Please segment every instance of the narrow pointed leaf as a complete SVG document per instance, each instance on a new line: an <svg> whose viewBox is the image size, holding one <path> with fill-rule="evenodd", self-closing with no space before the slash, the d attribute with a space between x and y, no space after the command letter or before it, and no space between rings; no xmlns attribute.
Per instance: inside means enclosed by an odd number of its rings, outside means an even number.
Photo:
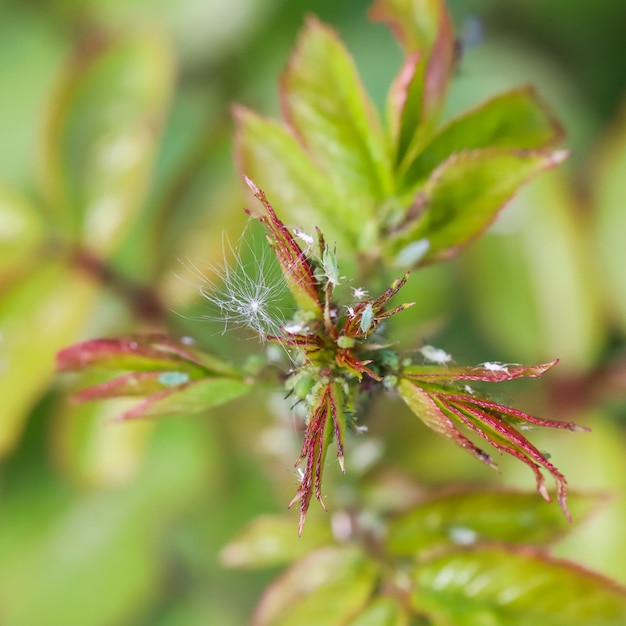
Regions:
<svg viewBox="0 0 626 626"><path fill-rule="evenodd" d="M441 495L421 504L391 521L389 526L386 544L391 553L400 556L418 555L422 551L447 547L469 545L485 540L521 544L546 545L555 541L571 530L572 526L557 508L538 498L535 492L525 492L498 490L484 491L462 491ZM569 503L575 523L580 523L598 506L603 498L599 495L581 494L570 494Z"/></svg>
<svg viewBox="0 0 626 626"><path fill-rule="evenodd" d="M451 157L436 170L416 198L415 216L411 215L406 223L389 241L387 253L397 260L402 257L402 252L419 241L428 241L428 247L420 262L449 258L457 254L460 249L485 230L495 219L498 213L522 185L527 182L540 172L559 163L567 155L562 152L521 151L502 149L490 149L457 154Z"/></svg>
<svg viewBox="0 0 626 626"><path fill-rule="evenodd" d="M105 44L95 51L84 55L68 70L67 75L50 110L44 156L44 174L48 199L67 229L93 251L102 254L111 253L130 226L143 201L172 85L173 76L171 55L167 42L158 34L145 30L122 39Z"/></svg>
<svg viewBox="0 0 626 626"><path fill-rule="evenodd" d="M282 576L273 582L265 592L257 608L252 622L253 626L285 626L297 624L299 626L341 626L364 606L373 589L377 575L377 565L356 548L352 547L329 548L316 551L296 563Z"/></svg>
<svg viewBox="0 0 626 626"><path fill-rule="evenodd" d="M392 185L390 159L375 109L365 94L352 59L334 32L314 18L309 17L281 83L281 100L283 115L310 154L314 162L333 183L343 189L349 190L366 200L382 200L390 194Z"/></svg>
<svg viewBox="0 0 626 626"><path fill-rule="evenodd" d="M483 364L472 367L457 367L429 365L415 365L404 368L403 372L406 377L418 380L431 381L435 380L439 382L458 380L493 382L499 382L527 377L539 377L556 365L559 361L557 359L552 362L530 366L515 364L499 364L497 369L489 369Z"/></svg>
<svg viewBox="0 0 626 626"><path fill-rule="evenodd" d="M452 155L459 152L493 147L523 149L529 150L554 146L563 136L564 132L561 126L541 101L533 87L525 86L499 95L458 117L450 122L434 136L412 162L408 166L403 176L403 187L410 188L428 176L435 168Z"/></svg>
<svg viewBox="0 0 626 626"><path fill-rule="evenodd" d="M626 622L626 590L609 580L570 563L554 559L528 548L480 547L474 550L453 552L433 558L416 568L412 575L413 589L411 597L414 608L432 615L437 626L478 626L487 623L491 626L588 626L620 626Z"/></svg>

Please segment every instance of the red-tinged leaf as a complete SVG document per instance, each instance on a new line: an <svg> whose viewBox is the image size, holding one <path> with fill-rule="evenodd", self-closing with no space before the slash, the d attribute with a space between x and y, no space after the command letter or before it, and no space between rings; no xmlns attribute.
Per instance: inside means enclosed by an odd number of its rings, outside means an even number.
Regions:
<svg viewBox="0 0 626 626"><path fill-rule="evenodd" d="M360 381L363 375L367 375L372 379L381 382L382 378L366 366L373 361L369 360L361 361L348 349L338 348L336 354L336 362L339 367L349 369Z"/></svg>
<svg viewBox="0 0 626 626"><path fill-rule="evenodd" d="M57 354L57 368L61 371L73 371L88 368L95 368L111 370L154 371L183 371L196 378L207 374L208 370L199 363L197 357L164 337L156 338L149 336L133 336L126 338L104 338L82 342L64 349Z"/></svg>
<svg viewBox="0 0 626 626"><path fill-rule="evenodd" d="M410 266L453 257L467 244L486 229L495 219L499 212L523 184L530 180L541 171L555 166L568 155L564 152L526 151L495 148L461 153L452 156L435 170L419 194L405 221L389 236L385 252L396 264ZM410 253L418 243L424 243L424 248L414 260Z"/></svg>
<svg viewBox="0 0 626 626"><path fill-rule="evenodd" d="M541 100L532 86L524 86L499 95L454 119L432 137L415 158L408 164L403 176L403 188L410 188L425 178L439 165L455 153L465 151L497 147L525 150L552 147L563 138L564 130Z"/></svg>
<svg viewBox="0 0 626 626"><path fill-rule="evenodd" d="M260 220L268 230L270 243L279 263L289 289L300 308L319 317L323 308L320 300L317 282L310 262L283 223L279 220L264 193L248 177L244 178L254 196L264 205L265 213L258 215L248 212L254 217Z"/></svg>
<svg viewBox="0 0 626 626"><path fill-rule="evenodd" d="M379 0L370 11L371 18L388 24L402 45L407 55L405 64L392 88L388 109L393 134L396 139L396 149L395 162L397 167L408 158L409 162L414 158L423 139L432 129L433 124L442 108L446 91L456 59L454 29L444 3L440 0Z"/></svg>
<svg viewBox="0 0 626 626"><path fill-rule="evenodd" d="M169 372L144 372L129 373L97 385L91 386L79 392L72 397L75 402L84 402L118 397L147 396L190 382L188 373L175 371Z"/></svg>
<svg viewBox="0 0 626 626"><path fill-rule="evenodd" d="M281 80L281 104L284 117L310 154L314 162L335 185L363 199L361 220L365 220L373 202L386 199L392 193L392 181L390 157L375 109L365 94L352 59L334 32L311 16L307 20L289 64Z"/></svg>
<svg viewBox="0 0 626 626"><path fill-rule="evenodd" d="M435 432L444 436L451 440L457 445L465 449L482 462L497 470L497 467L490 455L479 448L456 428L452 420L441 409L437 402L432 398L430 394L412 381L404 377L399 380L397 388L399 394L416 416Z"/></svg>
<svg viewBox="0 0 626 626"><path fill-rule="evenodd" d="M608 579L568 562L549 557L545 553L528 548L478 546L474 549L458 550L437 555L416 567L411 576L412 584L411 601L415 610L427 613L438 626L477 626L484 624L493 626L622 626L626 621L626 590Z"/></svg>
<svg viewBox="0 0 626 626"><path fill-rule="evenodd" d="M402 371L407 378L418 380L443 382L456 380L465 381L501 382L526 377L539 377L557 364L560 360L556 359L552 362L531 366L515 364L483 364L472 367L455 367L432 365L415 365L407 367Z"/></svg>
<svg viewBox="0 0 626 626"><path fill-rule="evenodd" d="M422 557L425 552L453 546L471 545L485 541L495 541L519 544L549 545L571 531L572 527L558 509L537 498L536 493L492 489L488 491L462 490L438 495L422 503L392 520L389 525L386 543L388 549L393 555ZM574 494L569 495L569 503L575 522L579 523L589 516L606 497L595 494Z"/></svg>
<svg viewBox="0 0 626 626"><path fill-rule="evenodd" d="M365 605L372 592L378 576L379 566L358 548L349 546L348 547L320 549L310 554L296 563L284 574L268 587L255 611L252 626L343 626L347 620L359 612Z"/></svg>
<svg viewBox="0 0 626 626"><path fill-rule="evenodd" d="M311 412L301 452L300 462L306 460L305 467L299 488L289 507L300 500L300 517L298 534L301 535L311 499L314 495L324 510L325 508L322 495L322 479L327 451L334 438L337 445L337 456L342 472L345 472L344 465L344 452L343 447L346 424L346 417L344 411L344 395L340 384L329 382L319 393L316 405Z"/></svg>
<svg viewBox="0 0 626 626"><path fill-rule="evenodd" d="M437 394L436 398L441 409L461 422L486 440L500 452L505 452L517 458L530 467L535 476L538 491L546 501L550 502L551 498L547 490L541 468L548 470L556 482L558 499L559 504L566 518L571 522L571 516L567 507L567 482L565 478L554 465L549 462L545 455L541 452L522 435L495 412L483 410L476 404L454 402L447 399L444 394Z"/></svg>
<svg viewBox="0 0 626 626"><path fill-rule="evenodd" d="M162 417L197 414L246 394L252 390L253 386L243 381L230 378L206 378L182 385L166 389L150 396L142 402L120 416L120 421L144 418Z"/></svg>

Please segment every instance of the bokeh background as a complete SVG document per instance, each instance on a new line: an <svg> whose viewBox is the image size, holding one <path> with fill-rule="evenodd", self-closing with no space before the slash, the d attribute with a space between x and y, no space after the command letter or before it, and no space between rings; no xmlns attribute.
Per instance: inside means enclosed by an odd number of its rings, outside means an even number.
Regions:
<svg viewBox="0 0 626 626"><path fill-rule="evenodd" d="M187 336L239 360L259 348L242 333L234 339L205 318L193 265L208 273L223 261L223 231L235 242L245 225L245 197L233 163L232 103L238 102L267 115L278 115L277 82L306 14L313 13L334 26L352 52L373 99L380 107L402 56L386 27L366 20L367 2L354 0L49 0L42 2L6 0L0 6L0 622L5 626L234 625L247 623L256 600L278 571L244 571L225 568L220 550L239 529L260 513L283 511L296 487L293 465L299 447L289 411L279 396L259 395L200 416L124 425L111 423L126 403L72 406L67 397L77 382L54 374L54 352L76 340L141 331L165 330ZM544 381L506 388L504 398L531 412L586 424L592 434L538 433L532 438L565 473L573 489L607 492L606 506L557 547L557 552L626 583L626 253L626 65L623 61L626 4L620 0L507 0L449 0L463 55L446 109L449 117L509 87L531 81L565 126L571 159L556 171L542 175L519 195L488 235L452 262L414 274L409 288L418 303L394 331L408 346L419 347L424 340L450 351L458 363L562 361ZM126 113L113 107L106 71L92 101L68 104L63 85L85 58L104 45L120 46L111 67L124 62L124 40L140 37L141 73L126 80L145 83L152 130L112 146L107 157L116 163L133 157L133 148L148 155L121 185L127 194L125 217L112 237L95 217L78 253L61 198L81 199L96 183L73 150L88 129L79 122L107 105L113 127ZM425 430L399 402L384 397L367 415L368 440L353 441L354 473L371 487L368 498L384 497L377 485L393 485L407 497L459 482L504 483L533 489L528 469L503 460L500 478ZM341 481L329 474L330 507L342 509ZM63 118L76 121L74 144L63 145ZM54 150L66 150L62 167L55 167Z"/></svg>

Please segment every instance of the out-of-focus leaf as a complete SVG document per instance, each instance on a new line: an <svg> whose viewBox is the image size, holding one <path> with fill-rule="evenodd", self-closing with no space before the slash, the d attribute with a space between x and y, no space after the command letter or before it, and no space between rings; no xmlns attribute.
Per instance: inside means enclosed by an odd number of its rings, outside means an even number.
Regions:
<svg viewBox="0 0 626 626"><path fill-rule="evenodd" d="M223 548L220 559L225 566L243 568L258 568L285 564L293 561L320 547L334 542L331 530L328 524L310 523L307 530L298 541L294 540L295 529L292 516L276 515L265 515L256 518Z"/></svg>
<svg viewBox="0 0 626 626"><path fill-rule="evenodd" d="M33 252L40 244L43 238L43 226L41 217L34 206L25 198L13 190L0 186L0 274L5 274L15 265L32 257Z"/></svg>
<svg viewBox="0 0 626 626"><path fill-rule="evenodd" d="M414 587L411 597L414 607L431 615L438 626L531 626L540 624L544 626L620 626L626 622L626 591L607 579L566 562L555 560L526 548L479 547L478 549L444 554L430 559L415 569L412 575Z"/></svg>
<svg viewBox="0 0 626 626"><path fill-rule="evenodd" d="M405 610L396 598L388 597L381 597L373 601L363 613L353 620L349 622L349 626L407 626L409 622L409 618Z"/></svg>
<svg viewBox="0 0 626 626"><path fill-rule="evenodd" d="M99 488L129 484L137 475L145 459L148 444L156 426L155 422L144 420L123 424L115 423L120 414L131 408L136 401L127 399L98 403L70 404L63 398L54 417L51 438L52 451L57 465L78 485Z"/></svg>
<svg viewBox="0 0 626 626"><path fill-rule="evenodd" d="M119 420L186 415L200 413L241 396L251 391L253 386L239 379L219 378L206 378L154 394L123 414Z"/></svg>
<svg viewBox="0 0 626 626"><path fill-rule="evenodd" d="M567 155L563 152L522 151L497 148L456 154L451 157L435 170L424 187L418 194L407 216L407 222L388 240L387 253L397 264L409 266L419 262L432 261L451 257L489 226L503 207L521 186L540 172L559 163ZM424 247L415 261L410 255L415 244L422 242Z"/></svg>
<svg viewBox="0 0 626 626"><path fill-rule="evenodd" d="M3 293L0 298L0 396L2 400L2 418L0 422L0 455L5 454L12 449L19 437L28 412L46 387L54 369L54 356L61 347L72 342L80 331L93 300L95 287L84 275L73 272L60 263L51 263Z"/></svg>
<svg viewBox="0 0 626 626"><path fill-rule="evenodd" d="M533 149L551 147L562 138L564 132L561 126L541 101L533 87L527 86L506 92L495 97L451 121L435 135L413 161L408 166L403 176L404 181L403 186L409 188L428 176L438 165L457 152L494 147L524 149Z"/></svg>
<svg viewBox="0 0 626 626"><path fill-rule="evenodd" d="M404 67L392 91L397 95L390 102L389 110L391 125L397 144L395 160L398 165L407 157L412 158L419 146L420 141L431 128L441 110L455 60L455 40L453 26L444 2L440 0L378 0L369 12L372 19L387 22L405 50L407 57Z"/></svg>
<svg viewBox="0 0 626 626"><path fill-rule="evenodd" d="M185 372L192 378L198 378L209 374L237 375L237 371L231 366L216 357L203 352L190 345L163 335L134 335L129 337L117 338L105 338L85 341L62 350L56 358L59 371L71 371L92 368L112 370L126 370L138 372L167 372L174 371Z"/></svg>
<svg viewBox="0 0 626 626"><path fill-rule="evenodd" d="M424 503L390 522L387 538L387 548L394 555L414 555L424 550L453 545L469 545L484 540L488 540L537 545L553 542L572 528L558 509L537 498L535 493L499 491L464 491L441 496ZM575 521L580 522L599 504L601 497L592 495L571 494L567 500Z"/></svg>
<svg viewBox="0 0 626 626"><path fill-rule="evenodd" d="M309 17L281 82L281 103L284 117L311 155L312 159L329 179L341 189L349 190L366 200L384 200L392 192L392 183L390 157L375 109L365 94L352 60L334 32L314 18ZM366 203L362 209L364 218L369 208Z"/></svg>
<svg viewBox="0 0 626 626"><path fill-rule="evenodd" d="M331 232L339 238L338 244L346 246L352 241L352 249L359 234L355 226L363 227L357 218L362 209L348 197L342 200L337 190L328 177L314 166L309 156L295 137L285 128L277 123L260 117L253 112L242 107L236 107L233 112L237 127L236 142L237 161L240 173L249 177L264 191L279 215L312 235L317 225L324 232Z"/></svg>
<svg viewBox="0 0 626 626"><path fill-rule="evenodd" d="M624 176L626 165L626 113L623 113L620 121L613 130L594 167L595 207L593 233L594 237L595 251L599 269L595 276L595 280L599 281L604 291L604 297L611 306L614 316L621 326L622 332L626 333L626 288L624 238L626 231L626 212L623 207L626 196L626 180Z"/></svg>
<svg viewBox="0 0 626 626"><path fill-rule="evenodd" d="M3 558L0 562L0 594L2 622L14 626L31 626L35 624L62 624L66 626L103 626L134 622L162 593L163 561L163 529L171 525L181 513L202 495L205 489L209 459L201 430L192 420L173 420L160 423L151 443L149 455L139 478L127 487L86 494L72 501L58 490L43 489L38 492L38 497L55 499L56 505L33 515L33 496L13 498L0 520L0 542ZM75 595L76 601L68 601L68 595Z"/></svg>
<svg viewBox="0 0 626 626"><path fill-rule="evenodd" d="M50 110L44 154L44 172L46 189L50 202L68 229L92 251L103 255L112 252L141 208L172 84L172 63L169 46L162 36L146 30L102 46L94 52L85 54L71 67Z"/></svg>
<svg viewBox="0 0 626 626"><path fill-rule="evenodd" d="M322 549L310 554L296 563L266 590L255 612L253 622L254 626L286 626L296 624L300 626L340 626L364 606L373 589L377 576L377 565L363 554L362 550L352 547Z"/></svg>
<svg viewBox="0 0 626 626"><path fill-rule="evenodd" d="M587 372L595 363L604 341L601 304L598 297L598 287L602 279L595 268L585 236L585 225L578 207L560 172L554 171L539 176L500 217L493 233L489 233L469 251L465 265L466 279L471 286L467 293L478 324L503 358L526 361L560 358L559 374Z"/></svg>

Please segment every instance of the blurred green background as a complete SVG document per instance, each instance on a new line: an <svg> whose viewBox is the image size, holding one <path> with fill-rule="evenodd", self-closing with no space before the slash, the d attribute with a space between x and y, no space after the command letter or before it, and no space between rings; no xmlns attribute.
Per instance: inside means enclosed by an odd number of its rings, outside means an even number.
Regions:
<svg viewBox="0 0 626 626"><path fill-rule="evenodd" d="M380 107L402 57L386 27L366 20L367 2L326 0L136 0L50 0L43 2L7 0L0 5L0 395L3 399L0 426L0 623L5 626L224 625L246 624L261 591L278 573L228 570L220 564L220 550L239 528L260 513L283 511L295 491L298 442L289 409L278 396L256 395L200 417L120 425L110 423L126 403L73 406L67 400L75 381L54 375L55 351L77 340L139 331L168 330L239 359L257 349L255 342L223 335L221 327L204 319L192 265L206 271L222 262L222 232L236 242L245 224L244 195L232 161L233 130L229 108L236 101L267 115L278 115L277 83L305 14L313 12L336 28L352 53L374 100ZM526 411L590 425L592 434L539 433L532 438L567 476L572 489L604 491L612 496L603 510L558 546L557 552L626 583L626 400L626 206L626 64L622 61L626 5L623 1L451 0L449 4L462 44L462 60L448 100L449 117L510 86L532 81L566 127L571 159L557 171L541 175L511 203L491 232L453 262L415 273L408 288L418 303L393 331L406 345L419 346L424 339L450 352L458 363L562 361L544 381L504 389ZM367 417L369 436L350 442L354 475L361 475L370 498L382 498L381 485L397 485L398 497L458 482L504 482L532 489L533 479L525 467L503 460L501 478L426 430L394 399L380 398ZM87 81L72 82L85 63L107 45L109 51ZM333 512L342 508L342 484L331 472L326 486ZM85 145L98 157L84 159ZM298 514L292 511L295 541Z"/></svg>

